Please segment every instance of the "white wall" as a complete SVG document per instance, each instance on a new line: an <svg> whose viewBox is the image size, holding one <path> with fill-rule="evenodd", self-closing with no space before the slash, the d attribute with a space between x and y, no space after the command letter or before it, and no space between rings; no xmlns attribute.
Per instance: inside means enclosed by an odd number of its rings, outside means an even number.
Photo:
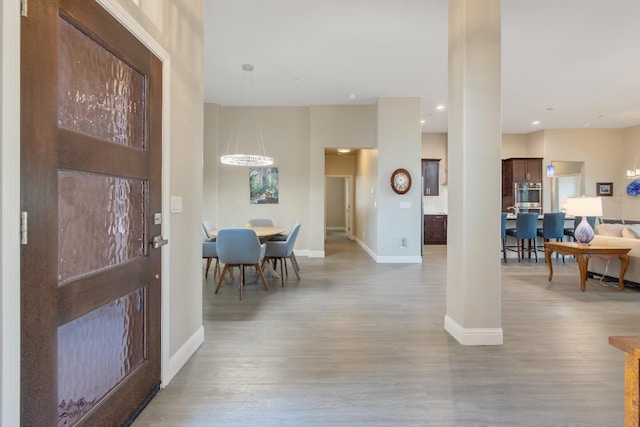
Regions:
<svg viewBox="0 0 640 427"><path fill-rule="evenodd" d="M603 197L603 215L607 217L623 218L628 213L623 210L623 201L629 197L624 194L625 175L624 161L626 157L624 142L624 130L618 129L570 129L558 130L554 129L536 133L542 136L544 147L544 166L552 161L584 161L583 177L584 185L582 189L585 196L596 196L596 182L614 182L614 195L610 197ZM544 191L543 196L543 203L545 208L551 206L550 199L550 191ZM547 188L551 183L551 179L543 175L543 188Z"/></svg>
<svg viewBox="0 0 640 427"><path fill-rule="evenodd" d="M376 252L378 262L421 262L422 239L422 198L420 182L421 170L421 162L420 157L422 148L420 122L420 98L380 98L377 103L378 189L377 205L378 213L377 235L378 239ZM412 186L408 193L401 195L395 194L390 185L390 176L398 167L408 170L412 177ZM400 243L404 238L407 247L401 247Z"/></svg>
<svg viewBox="0 0 640 427"><path fill-rule="evenodd" d="M377 210L377 199L379 190L377 181L378 173L378 149L372 149L370 150L359 150L356 156L356 221L354 233L355 237L358 242L370 255L375 256L375 250L378 241L377 230L378 217Z"/></svg>
<svg viewBox="0 0 640 427"><path fill-rule="evenodd" d="M309 249L311 255L324 256L324 202L325 148L338 147L363 148L372 148L376 147L375 136L375 111L374 106L311 106L310 110L309 161L309 186L306 190L309 194ZM359 229L357 216L354 228ZM359 184L356 181L356 191Z"/></svg>
<svg viewBox="0 0 640 427"><path fill-rule="evenodd" d="M325 211L326 225L327 229L335 229L346 230L345 212L346 208L345 201L345 178L337 177L326 177L326 187L325 185L326 195Z"/></svg>
<svg viewBox="0 0 640 427"><path fill-rule="evenodd" d="M217 214L217 207L219 180L217 178L220 161L219 146L219 105L206 103L204 106L204 129L203 164L203 213L202 220L213 221L216 225L218 221Z"/></svg>
<svg viewBox="0 0 640 427"><path fill-rule="evenodd" d="M528 152L528 139L526 134L502 134L501 154L501 158L504 159L522 157L529 157Z"/></svg>
<svg viewBox="0 0 640 427"><path fill-rule="evenodd" d="M275 224L288 230L298 221L302 224L296 243L297 248L308 249L309 221L309 146L308 142L309 126L309 109L304 107L219 107L219 155L226 154L230 133L234 132L240 134L239 150L246 152L254 148L256 131L256 125L260 123L267 153L274 159L273 167L278 167L279 179L279 204L249 204L249 168L219 164L219 158L206 160L205 169L208 179L204 186L217 185L218 191L217 204L211 216L215 218L218 228L244 226L251 218L271 218ZM208 151L214 150L211 146L216 143L215 132L208 130L205 145ZM209 170L217 168L217 176ZM211 109L207 108L207 120ZM236 143L233 139L231 152Z"/></svg>

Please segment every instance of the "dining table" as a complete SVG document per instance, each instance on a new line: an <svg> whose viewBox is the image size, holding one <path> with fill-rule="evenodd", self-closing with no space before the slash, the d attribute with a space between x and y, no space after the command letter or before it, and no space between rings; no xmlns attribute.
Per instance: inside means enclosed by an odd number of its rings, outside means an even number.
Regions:
<svg viewBox="0 0 640 427"><path fill-rule="evenodd" d="M256 234L261 244L266 242L272 237L279 234L283 233L286 229L280 227L264 226L254 226L252 227L245 227L247 228L251 228ZM269 262L265 262L264 266L274 278L280 278L280 276ZM209 230L209 234L212 238L216 238L218 230Z"/></svg>

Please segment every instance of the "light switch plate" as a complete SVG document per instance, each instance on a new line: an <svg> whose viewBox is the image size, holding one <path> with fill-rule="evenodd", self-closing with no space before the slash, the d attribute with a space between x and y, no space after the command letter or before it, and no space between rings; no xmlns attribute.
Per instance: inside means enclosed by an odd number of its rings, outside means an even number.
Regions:
<svg viewBox="0 0 640 427"><path fill-rule="evenodd" d="M181 213L183 209L182 204L182 197L178 196L171 196L171 213Z"/></svg>

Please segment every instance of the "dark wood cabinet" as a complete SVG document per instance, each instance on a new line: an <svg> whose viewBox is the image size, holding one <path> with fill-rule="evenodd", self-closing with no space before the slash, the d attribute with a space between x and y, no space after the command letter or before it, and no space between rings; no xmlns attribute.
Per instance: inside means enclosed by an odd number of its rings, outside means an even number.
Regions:
<svg viewBox="0 0 640 427"><path fill-rule="evenodd" d="M439 196L439 175L440 159L422 159L422 168L423 190L425 196Z"/></svg>
<svg viewBox="0 0 640 427"><path fill-rule="evenodd" d="M428 245L447 244L447 215L424 215L424 244Z"/></svg>
<svg viewBox="0 0 640 427"><path fill-rule="evenodd" d="M542 158L515 158L513 159L507 159L503 161L506 166L510 171L512 176L511 182L540 182L542 179Z"/></svg>
<svg viewBox="0 0 640 427"><path fill-rule="evenodd" d="M507 207L514 205L514 182L542 182L542 158L511 158L502 160L502 210L505 211Z"/></svg>

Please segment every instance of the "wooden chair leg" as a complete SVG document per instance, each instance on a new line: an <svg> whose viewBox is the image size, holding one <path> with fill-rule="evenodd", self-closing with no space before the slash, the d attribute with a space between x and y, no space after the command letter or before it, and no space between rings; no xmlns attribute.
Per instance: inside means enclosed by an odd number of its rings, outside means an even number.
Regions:
<svg viewBox="0 0 640 427"><path fill-rule="evenodd" d="M276 268L278 260L280 263L280 274L282 287L284 287L284 270L282 258L277 258L276 261Z"/></svg>
<svg viewBox="0 0 640 427"><path fill-rule="evenodd" d="M243 290L244 284L244 265L241 265L240 268L240 273L239 292L239 297L241 301L242 299Z"/></svg>
<svg viewBox="0 0 640 427"><path fill-rule="evenodd" d="M210 267L211 261L212 263L212 258L207 258L205 273L205 279L208 278L208 272Z"/></svg>
<svg viewBox="0 0 640 427"><path fill-rule="evenodd" d="M507 263L506 241L506 237L502 238L502 244L503 258L505 263Z"/></svg>
<svg viewBox="0 0 640 427"><path fill-rule="evenodd" d="M218 278L220 274L220 265L219 260L220 259L216 258L216 263L214 269L214 278L215 278L217 274Z"/></svg>
<svg viewBox="0 0 640 427"><path fill-rule="evenodd" d="M264 276L262 269L258 264L255 264L256 270L263 284L265 291L269 291L269 289Z"/></svg>
<svg viewBox="0 0 640 427"><path fill-rule="evenodd" d="M221 288L224 277L229 269L229 265L227 264L226 263L222 271L222 272L219 277L218 284L215 291L215 294L217 294L220 289Z"/></svg>
<svg viewBox="0 0 640 427"><path fill-rule="evenodd" d="M300 280L300 277L298 271L299 271L295 266L294 255L292 254L290 258L293 268L294 273L295 273L298 280Z"/></svg>
<svg viewBox="0 0 640 427"><path fill-rule="evenodd" d="M297 262L297 260L295 256L295 253L292 252L291 257L292 263L294 266L295 270L299 272L300 270L299 266Z"/></svg>

